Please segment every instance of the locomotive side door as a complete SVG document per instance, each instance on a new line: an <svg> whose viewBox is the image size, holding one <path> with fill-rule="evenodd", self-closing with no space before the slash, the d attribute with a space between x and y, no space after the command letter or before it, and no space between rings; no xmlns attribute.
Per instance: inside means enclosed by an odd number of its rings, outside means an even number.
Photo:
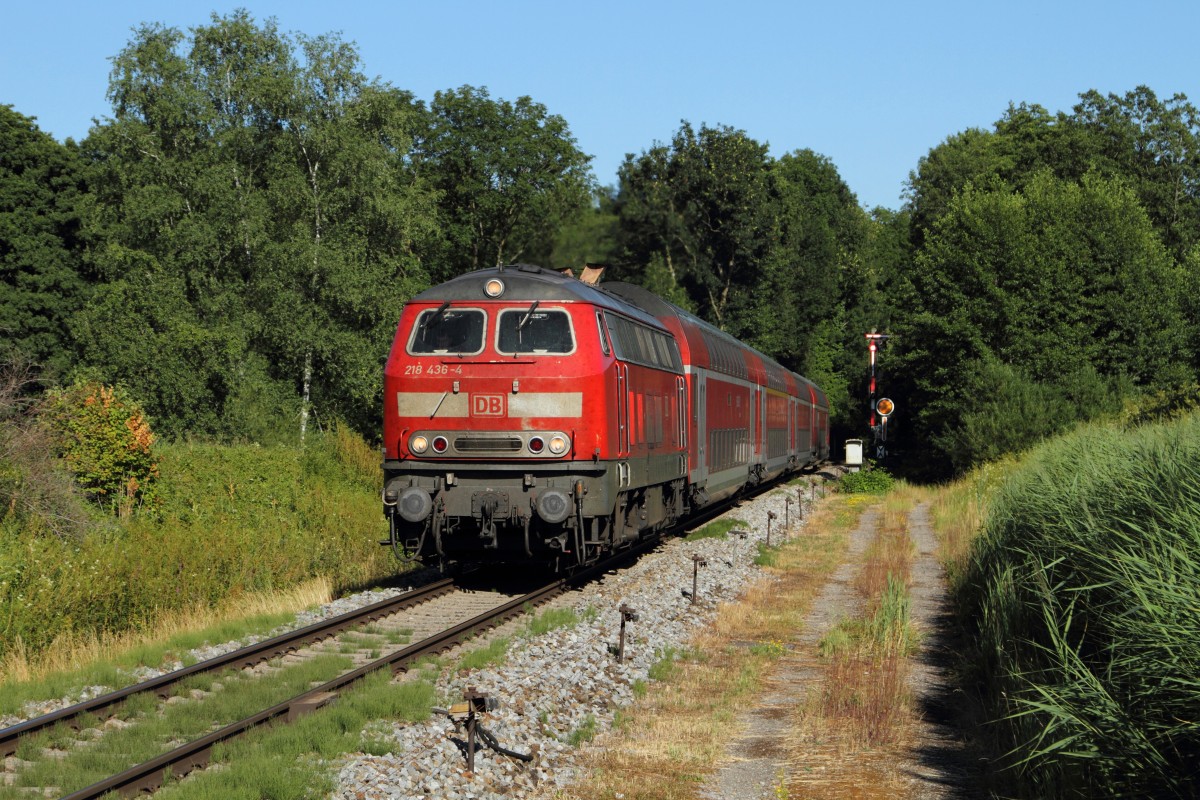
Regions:
<svg viewBox="0 0 1200 800"><path fill-rule="evenodd" d="M697 452L696 467L693 477L693 482L702 484L708 477L707 451L709 438L708 433L706 391L706 379L703 371L697 370L694 374L695 395L693 399L693 417L695 422L693 442Z"/></svg>
<svg viewBox="0 0 1200 800"><path fill-rule="evenodd" d="M616 400L618 433L617 450L618 457L623 457L629 454L630 447L628 367L624 363L617 361L616 366L616 386L617 396Z"/></svg>
<svg viewBox="0 0 1200 800"><path fill-rule="evenodd" d="M676 396L677 420L676 443L679 450L686 450L688 445L687 431L688 417L686 383L682 376L677 376L676 381Z"/></svg>

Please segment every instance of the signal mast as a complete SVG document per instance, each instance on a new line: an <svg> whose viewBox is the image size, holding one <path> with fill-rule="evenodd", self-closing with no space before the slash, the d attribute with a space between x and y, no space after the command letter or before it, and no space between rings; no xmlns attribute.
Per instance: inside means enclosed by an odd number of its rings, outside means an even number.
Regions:
<svg viewBox="0 0 1200 800"><path fill-rule="evenodd" d="M887 424L888 418L895 409L894 401L886 397L876 400L877 385L876 380L876 353L892 336L888 334L881 334L874 331L864 334L868 344L869 358L869 394L870 416L869 424L875 440L875 453L877 460L886 457Z"/></svg>

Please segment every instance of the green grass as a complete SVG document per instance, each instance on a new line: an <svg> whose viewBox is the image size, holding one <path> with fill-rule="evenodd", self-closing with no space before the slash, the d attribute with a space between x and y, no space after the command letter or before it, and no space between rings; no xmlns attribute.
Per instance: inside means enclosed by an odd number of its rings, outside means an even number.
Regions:
<svg viewBox="0 0 1200 800"><path fill-rule="evenodd" d="M777 565L779 556L779 546L768 546L764 543L759 542L757 546L757 553L753 561L754 565L765 567L773 567Z"/></svg>
<svg viewBox="0 0 1200 800"><path fill-rule="evenodd" d="M163 800L294 800L327 796L334 788L329 762L349 753L368 752L379 754L394 752L395 744L387 739L387 726L374 727L369 724L378 719L418 722L427 719L437 700L432 682L417 679L393 684L386 669L364 678L355 688L342 694L337 702L285 727L260 729L223 747L213 760L223 766L221 770L206 770L155 795Z"/></svg>
<svg viewBox="0 0 1200 800"><path fill-rule="evenodd" d="M590 713L586 715L583 723L568 735L568 744L574 747L577 747L584 743L591 741L595 736L597 732L597 725L596 720L593 714Z"/></svg>
<svg viewBox="0 0 1200 800"><path fill-rule="evenodd" d="M526 628L526 635L532 637L539 636L562 627L569 627L577 625L580 621L578 615L571 608L561 608L557 609L550 609L536 616L529 621Z"/></svg>
<svg viewBox="0 0 1200 800"><path fill-rule="evenodd" d="M668 680L678 669L676 661L682 656L675 647L667 647L659 652L659 658L652 664L647 673L649 679L659 681Z"/></svg>
<svg viewBox="0 0 1200 800"><path fill-rule="evenodd" d="M491 666L497 666L503 664L506 658L510 641L509 637L497 637L489 642L486 646L466 652L459 660L459 666L463 669L480 669Z"/></svg>
<svg viewBox="0 0 1200 800"><path fill-rule="evenodd" d="M730 532L736 529L747 530L749 527L747 523L738 519L720 519L706 525L699 529L691 532L684 537L686 541L696 541L708 538L727 538Z"/></svg>
<svg viewBox="0 0 1200 800"><path fill-rule="evenodd" d="M907 656L916 649L916 635L910 623L910 600L908 591L903 581L888 573L886 587L880 599L879 605L867 624L867 634L872 641L875 651L881 654Z"/></svg>
<svg viewBox="0 0 1200 800"><path fill-rule="evenodd" d="M178 658L187 667L197 659L185 657L187 651L206 645L242 639L251 635L264 635L284 624L293 622L295 615L280 613L257 615L242 619L233 619L204 629L178 634L163 641L144 645L125 651L108 662L91 664L79 669L52 673L40 679L0 684L0 713L18 714L26 701L56 699L72 694L82 686L105 686L114 689L136 682L131 672L142 665L162 669Z"/></svg>

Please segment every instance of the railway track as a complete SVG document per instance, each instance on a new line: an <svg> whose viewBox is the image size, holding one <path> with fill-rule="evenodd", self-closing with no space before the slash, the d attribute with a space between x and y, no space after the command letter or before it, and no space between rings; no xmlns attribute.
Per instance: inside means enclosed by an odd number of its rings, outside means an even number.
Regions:
<svg viewBox="0 0 1200 800"><path fill-rule="evenodd" d="M438 655L476 635L511 620L656 545L650 542L566 578L561 578L498 605L362 665L323 684L103 780L64 796L66 800L88 800L114 791L125 795L154 792L165 780L176 779L208 764L213 747L261 726L291 722L333 701L339 694L367 675L386 669L397 675L426 656ZM253 666L283 656L347 630L435 600L458 590L454 579L445 579L360 609L148 681L0 730L0 749L7 755L15 752L21 738L38 734L60 724L80 728L77 720L86 715L109 716L134 695L153 694L161 698L170 697L175 686L193 675L232 668Z"/></svg>
<svg viewBox="0 0 1200 800"><path fill-rule="evenodd" d="M103 718L111 715L115 709L133 696L153 693L161 699L170 697L175 687L192 676L234 668L247 668L286 655L306 646L334 636L344 631L418 605L453 591L455 587L453 578L433 582L392 598L366 606L349 613L328 619L191 666L82 702L10 727L0 731L0 758L15 754L21 738L37 734L60 724L78 729L77 720L85 715L93 715Z"/></svg>

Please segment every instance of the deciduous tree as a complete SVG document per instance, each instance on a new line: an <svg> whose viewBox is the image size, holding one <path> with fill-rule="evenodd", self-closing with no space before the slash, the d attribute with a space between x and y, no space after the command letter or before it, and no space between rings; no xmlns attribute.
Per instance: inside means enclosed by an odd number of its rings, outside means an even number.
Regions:
<svg viewBox="0 0 1200 800"><path fill-rule="evenodd" d="M83 175L74 145L61 145L39 130L34 119L19 114L9 105L0 105L0 340L0 357L33 360L53 372L65 372L73 361L67 322L86 297L87 284L81 272L78 206L83 188Z"/></svg>
<svg viewBox="0 0 1200 800"><path fill-rule="evenodd" d="M565 120L525 95L513 101L493 100L486 88L466 87L436 93L425 114L425 125L416 140L412 158L417 175L438 190L440 215L446 234L446 246L433 269L435 279L443 279L474 269L518 261L532 254L544 255L550 253L560 225L579 216L588 206L594 184L588 168L591 158L579 150Z"/></svg>
<svg viewBox="0 0 1200 800"><path fill-rule="evenodd" d="M115 60L110 89L115 117L95 129L87 144L96 168L92 229L103 243L93 260L109 284L82 316L79 331L92 365L111 380L120 379L143 397L167 431L261 437L291 417L302 437L312 410L368 428L380 412L378 356L386 350L398 306L426 283L423 258L436 228L430 193L413 179L406 163L416 113L410 96L364 78L355 48L334 36L290 37L240 11L191 30L190 38L163 26L143 26Z"/></svg>

